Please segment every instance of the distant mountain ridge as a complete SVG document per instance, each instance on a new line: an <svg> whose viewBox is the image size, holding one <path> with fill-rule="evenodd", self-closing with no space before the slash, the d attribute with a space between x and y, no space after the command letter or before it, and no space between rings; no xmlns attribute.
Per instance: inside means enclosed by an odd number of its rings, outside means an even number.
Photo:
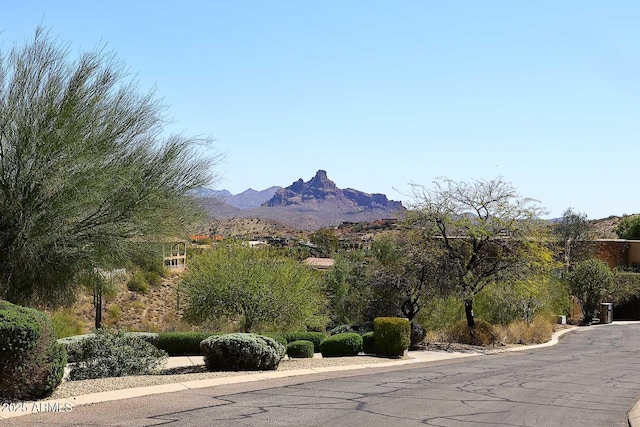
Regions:
<svg viewBox="0 0 640 427"><path fill-rule="evenodd" d="M273 186L266 189L259 191L250 188L240 193L234 195L226 189L222 190L215 190L207 188L201 188L196 191L196 195L201 198L213 198L237 209L246 209L260 206L261 205L272 198L275 193L283 187L278 186Z"/></svg>
<svg viewBox="0 0 640 427"><path fill-rule="evenodd" d="M260 192L250 189L238 195L232 195L226 190L220 191L205 189L197 193L201 198L201 204L216 218L262 218L271 219L298 230L314 230L319 228L338 225L344 222L353 222L372 221L394 217L405 210L401 202L390 200L383 194L376 193L372 194L349 188L341 189L328 178L326 171L320 170L307 182L299 179L286 188L274 186Z"/></svg>

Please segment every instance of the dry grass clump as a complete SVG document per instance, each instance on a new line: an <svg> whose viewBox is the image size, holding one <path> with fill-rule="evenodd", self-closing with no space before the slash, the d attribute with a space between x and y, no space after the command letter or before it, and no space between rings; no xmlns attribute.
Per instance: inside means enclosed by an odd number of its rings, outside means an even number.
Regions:
<svg viewBox="0 0 640 427"><path fill-rule="evenodd" d="M464 320L457 322L446 331L447 341L463 344L486 346L493 345L498 341L498 337L492 325L482 320L477 319L475 322L475 327L473 337L470 333L466 320Z"/></svg>
<svg viewBox="0 0 640 427"><path fill-rule="evenodd" d="M551 339L553 332L553 321L547 316L536 316L530 324L520 320L511 323L505 326L496 326L495 328L501 342L508 344L521 344L526 345L544 343Z"/></svg>

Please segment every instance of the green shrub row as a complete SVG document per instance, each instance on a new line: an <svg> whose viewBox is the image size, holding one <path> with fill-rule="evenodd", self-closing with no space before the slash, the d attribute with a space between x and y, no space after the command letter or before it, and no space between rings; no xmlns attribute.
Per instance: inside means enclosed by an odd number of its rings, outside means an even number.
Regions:
<svg viewBox="0 0 640 427"><path fill-rule="evenodd" d="M320 344L320 351L323 357L356 356L362 350L363 340L361 335L357 333L343 333L330 336L324 339Z"/></svg>
<svg viewBox="0 0 640 427"><path fill-rule="evenodd" d="M286 339L288 343L301 340L311 341L314 346L314 352L320 352L320 345L321 341L327 337L325 333L321 332L296 332L286 334Z"/></svg>
<svg viewBox="0 0 640 427"><path fill-rule="evenodd" d="M200 355L201 353L200 343L207 338L214 335L221 335L208 332L163 332L159 333L157 343L154 344L158 349L166 351L169 356L185 356Z"/></svg>

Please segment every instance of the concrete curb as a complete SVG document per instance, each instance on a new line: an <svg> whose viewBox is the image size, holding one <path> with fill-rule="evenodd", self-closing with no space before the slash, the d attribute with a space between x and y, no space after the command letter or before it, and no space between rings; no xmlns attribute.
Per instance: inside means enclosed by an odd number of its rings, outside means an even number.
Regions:
<svg viewBox="0 0 640 427"><path fill-rule="evenodd" d="M228 377L215 378L183 382L95 393L62 399L24 402L17 403L13 410L0 412L0 420L26 415L47 412L70 412L74 407L104 402L172 392L234 384L257 381L339 371L357 370L369 368L397 366L418 363L425 363L483 355L536 349L556 345L560 336L578 329L574 327L555 332L550 341L543 344L519 347L501 350L494 350L488 353L461 353L423 352L419 351L409 352L410 359L394 360L387 362L304 369L281 371L266 371L262 373ZM633 408L638 410L636 417L640 418L640 402Z"/></svg>

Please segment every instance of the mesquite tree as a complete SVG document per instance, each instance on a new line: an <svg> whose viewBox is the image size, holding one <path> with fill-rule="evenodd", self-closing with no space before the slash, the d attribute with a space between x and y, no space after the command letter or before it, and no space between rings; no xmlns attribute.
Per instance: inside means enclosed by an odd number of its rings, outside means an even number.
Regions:
<svg viewBox="0 0 640 427"><path fill-rule="evenodd" d="M72 300L83 272L123 264L132 242L138 243L179 231L198 209L188 197L190 190L212 181L211 168L218 159L217 155L207 157L199 154L198 145L211 140L163 135L163 106L152 93L140 93L136 83L127 80L124 66L103 49L82 53L76 58L70 57L68 48L52 39L41 29L37 29L34 38L23 46L15 46L10 51L0 53L0 298L23 304L54 306Z"/></svg>
<svg viewBox="0 0 640 427"><path fill-rule="evenodd" d="M463 298L467 324L471 331L475 328L473 305L474 298L483 288L497 281L507 281L520 278L532 272L539 273L541 267L552 262L551 251L547 248L548 240L542 235L546 228L539 217L543 212L535 200L521 197L511 185L499 178L490 180L480 180L467 183L442 178L434 182L435 187L430 189L417 185L413 185L414 202L407 215L407 224L415 230L421 231L424 239L428 240L442 252L441 263L450 281L450 288Z"/></svg>

